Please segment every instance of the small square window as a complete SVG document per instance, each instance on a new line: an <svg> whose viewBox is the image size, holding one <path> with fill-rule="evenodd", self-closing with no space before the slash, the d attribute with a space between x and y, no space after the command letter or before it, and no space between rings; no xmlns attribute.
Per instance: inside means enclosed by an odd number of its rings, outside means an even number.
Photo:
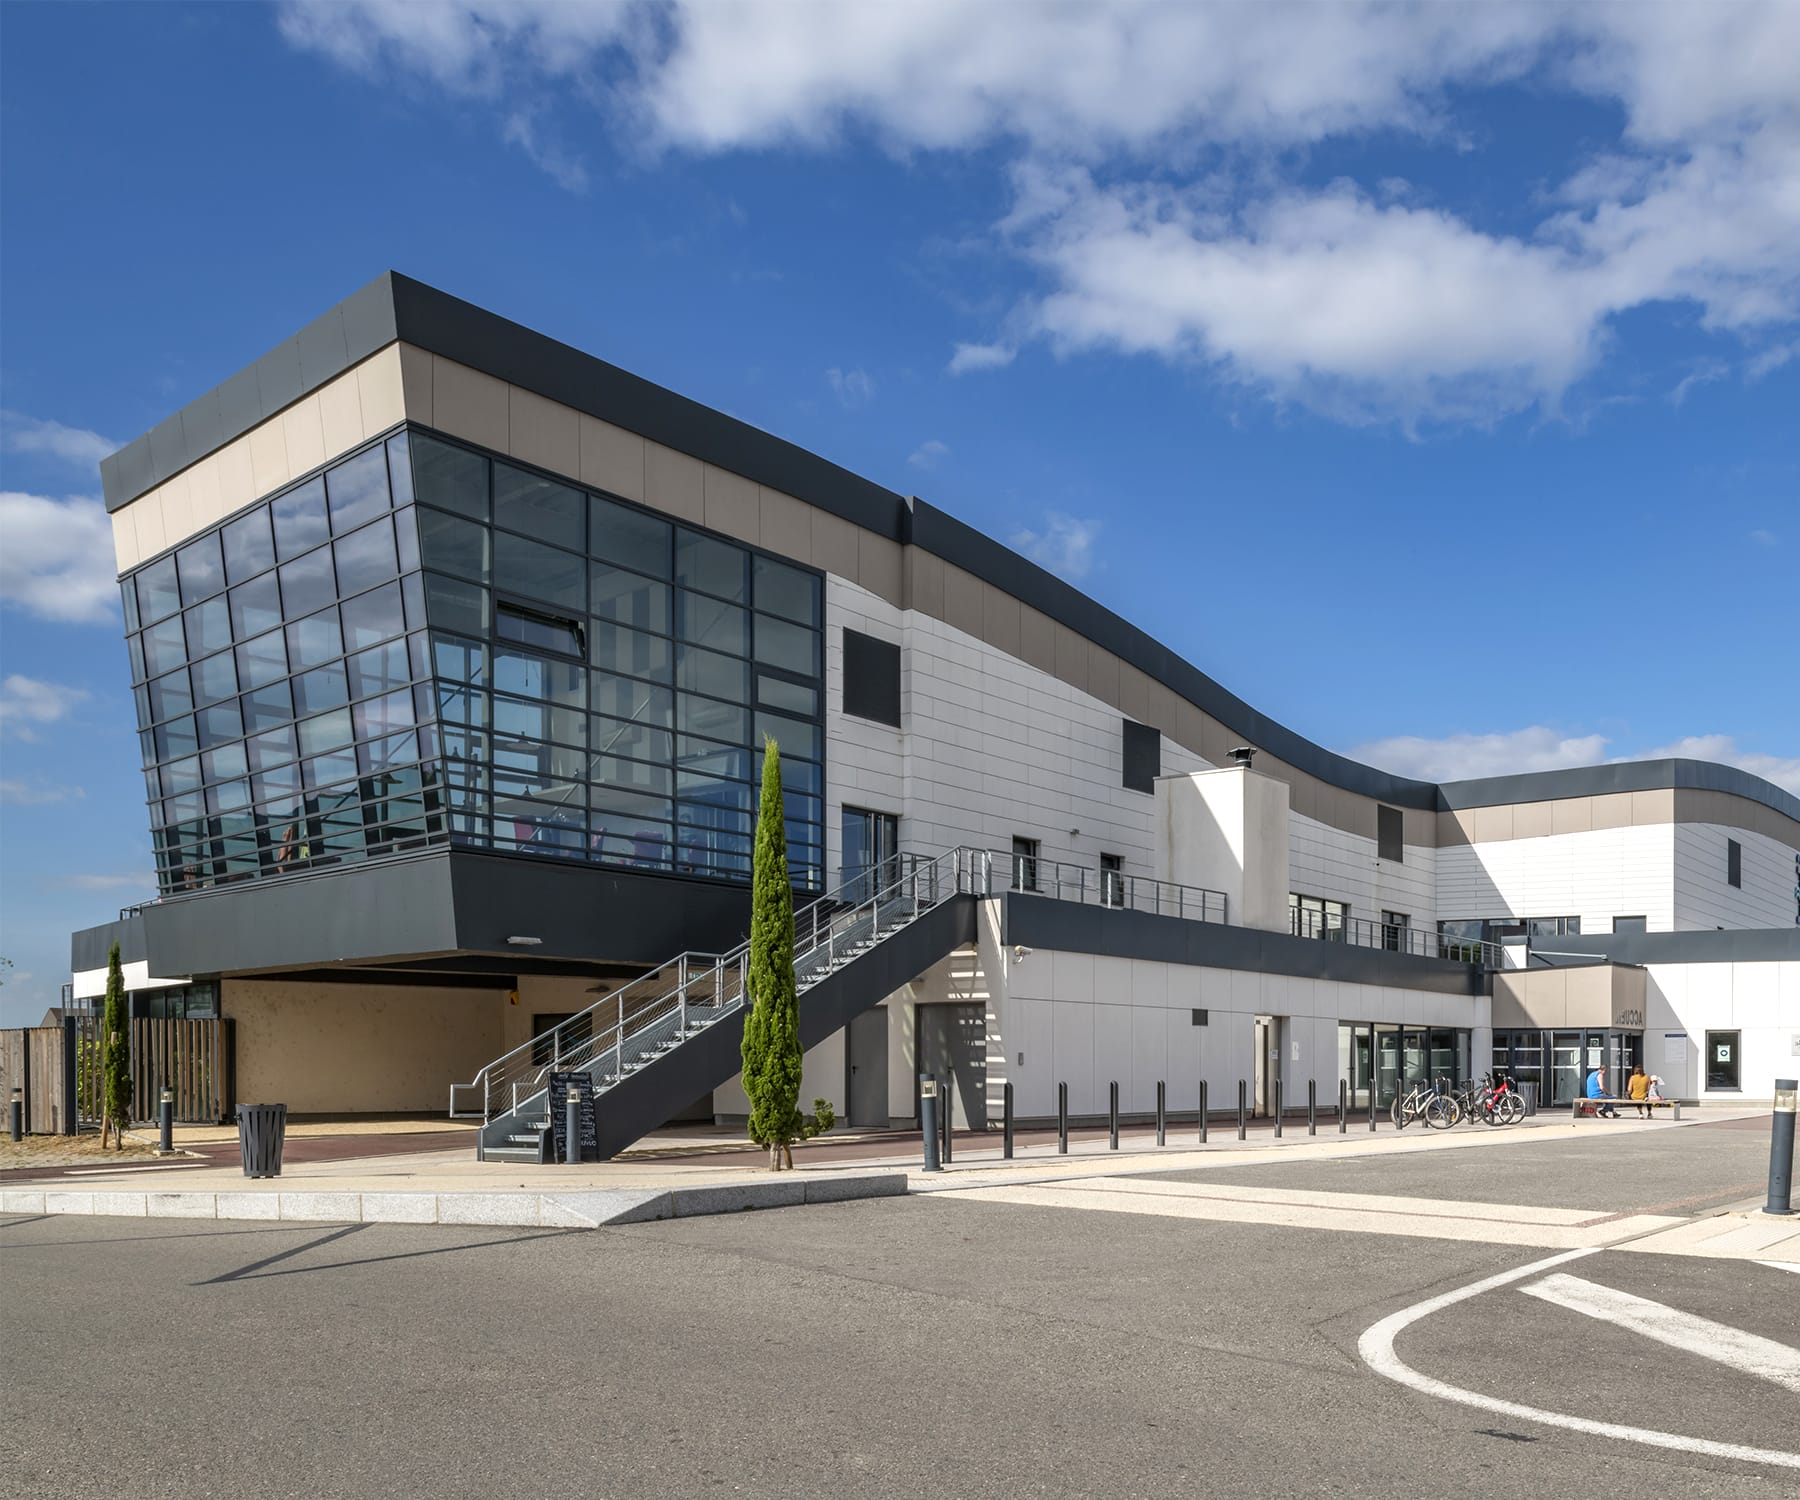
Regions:
<svg viewBox="0 0 1800 1500"><path fill-rule="evenodd" d="M1122 721L1122 786L1126 789L1148 794L1154 793L1154 782L1161 773L1160 750L1160 733L1156 728L1126 719Z"/></svg>
<svg viewBox="0 0 1800 1500"><path fill-rule="evenodd" d="M843 712L848 715L898 727L902 724L901 646L846 628L843 632Z"/></svg>

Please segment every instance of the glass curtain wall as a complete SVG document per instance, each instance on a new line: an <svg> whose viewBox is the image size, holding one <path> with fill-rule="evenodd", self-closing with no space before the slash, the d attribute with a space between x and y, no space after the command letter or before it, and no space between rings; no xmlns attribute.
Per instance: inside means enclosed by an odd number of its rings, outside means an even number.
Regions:
<svg viewBox="0 0 1800 1500"><path fill-rule="evenodd" d="M791 876L797 888L818 889L823 864L822 581L820 575L625 503L535 474L491 455L416 432L412 436L425 589L452 840L483 847L747 881L765 735L780 745Z"/></svg>
<svg viewBox="0 0 1800 1500"><path fill-rule="evenodd" d="M360 450L127 575L121 586L159 888L164 895L391 852L442 831L433 774L419 728L430 716L429 667L407 435L403 433Z"/></svg>

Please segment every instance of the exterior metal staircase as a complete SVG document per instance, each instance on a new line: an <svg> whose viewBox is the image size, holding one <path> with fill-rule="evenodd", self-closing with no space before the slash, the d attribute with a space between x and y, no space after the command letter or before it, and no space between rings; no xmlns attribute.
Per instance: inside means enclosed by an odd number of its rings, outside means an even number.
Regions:
<svg viewBox="0 0 1800 1500"><path fill-rule="evenodd" d="M477 1152L483 1160L546 1161L550 1073L582 1073L594 1102L600 1156L607 1159L656 1127L682 1106L728 1080L738 1070L749 956L748 941L722 955L683 953L483 1067L473 1081L450 1088L451 1117L482 1119ZM794 969L800 998L802 1046L812 1046L974 936L974 898L991 893L994 856L986 850L958 848L936 856L902 855L796 910Z"/></svg>

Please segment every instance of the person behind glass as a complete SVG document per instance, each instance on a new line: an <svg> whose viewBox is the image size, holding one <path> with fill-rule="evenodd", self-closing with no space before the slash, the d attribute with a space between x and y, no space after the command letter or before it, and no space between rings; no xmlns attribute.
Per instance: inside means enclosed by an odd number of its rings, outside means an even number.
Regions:
<svg viewBox="0 0 1800 1500"><path fill-rule="evenodd" d="M1605 1090L1605 1067L1597 1064L1589 1075L1586 1087L1586 1098L1591 1101L1596 1101L1594 1106L1596 1118L1603 1117L1620 1118L1611 1101L1616 1098Z"/></svg>
<svg viewBox="0 0 1800 1500"><path fill-rule="evenodd" d="M1642 1065L1637 1065L1628 1082L1628 1097L1633 1101L1640 1118L1652 1118L1653 1111L1647 1101L1651 1082Z"/></svg>

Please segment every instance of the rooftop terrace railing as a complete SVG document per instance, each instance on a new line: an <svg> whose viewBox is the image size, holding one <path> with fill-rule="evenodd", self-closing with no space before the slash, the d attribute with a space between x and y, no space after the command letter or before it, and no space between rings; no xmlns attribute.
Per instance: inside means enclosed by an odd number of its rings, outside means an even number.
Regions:
<svg viewBox="0 0 1800 1500"><path fill-rule="evenodd" d="M1492 968L1505 966L1501 945L1473 939L1447 938L1433 931L1404 924L1375 921L1304 908L1290 908L1290 931L1296 936L1382 950L1418 957L1435 958Z"/></svg>
<svg viewBox="0 0 1800 1500"><path fill-rule="evenodd" d="M1222 924L1228 921L1227 898L1223 892L1112 870L993 850L989 854L993 895L1007 890L1111 908Z"/></svg>

